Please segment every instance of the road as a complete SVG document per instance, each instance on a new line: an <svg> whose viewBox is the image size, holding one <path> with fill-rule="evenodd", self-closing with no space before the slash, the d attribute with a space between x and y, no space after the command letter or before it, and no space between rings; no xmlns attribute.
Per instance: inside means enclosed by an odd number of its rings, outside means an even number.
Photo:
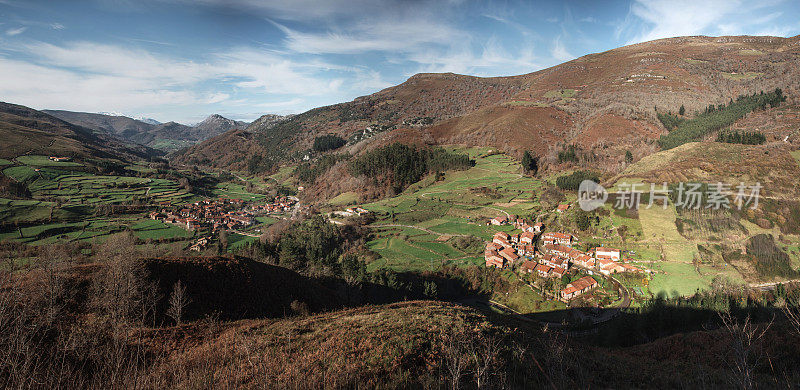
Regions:
<svg viewBox="0 0 800 390"><path fill-rule="evenodd" d="M754 283L748 284L748 287L759 290L764 291L774 290L780 283L784 285L792 283L796 283L800 282L800 279L794 279L790 280L776 282L758 283Z"/></svg>

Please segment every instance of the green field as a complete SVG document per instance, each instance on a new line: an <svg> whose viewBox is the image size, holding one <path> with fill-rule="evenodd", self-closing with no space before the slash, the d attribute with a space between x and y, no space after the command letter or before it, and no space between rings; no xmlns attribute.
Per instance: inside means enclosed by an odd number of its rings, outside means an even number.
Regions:
<svg viewBox="0 0 800 390"><path fill-rule="evenodd" d="M228 250L231 251L244 247L250 243L258 240L258 238L235 233L230 233L228 236Z"/></svg>
<svg viewBox="0 0 800 390"><path fill-rule="evenodd" d="M240 199L248 201L261 201L265 199L265 195L250 192L246 190L244 185L238 183L224 182L216 185L212 192L213 197L221 197L235 199Z"/></svg>
<svg viewBox="0 0 800 390"><path fill-rule="evenodd" d="M465 171L447 171L444 180L434 181L432 177L428 177L410 187L398 196L363 205L365 209L375 212L377 217L374 226L389 225L407 225L421 228L388 227L378 228L374 239L366 245L382 257L369 265L369 269L388 268L396 270L434 270L445 264L483 265L481 254L468 254L456 249L447 242L436 241L440 235L471 235L487 240L498 230L511 231L513 226L486 226L486 221L507 212L526 216L540 205L531 199L533 193L542 185L540 181L520 175L521 168L518 162L506 155L489 153L489 148L464 148L448 147L450 151L468 154L476 160L476 165ZM490 196L474 189L481 186L495 190ZM431 230L433 234L419 229Z"/></svg>
<svg viewBox="0 0 800 390"><path fill-rule="evenodd" d="M544 96L546 98L572 98L576 95L577 91L573 89L561 89L559 90L551 90L545 93Z"/></svg>
<svg viewBox="0 0 800 390"><path fill-rule="evenodd" d="M192 236L192 233L180 227L164 223L160 221L150 219L146 219L131 226L131 230L133 230L136 237L143 239L153 239L176 238L187 238Z"/></svg>
<svg viewBox="0 0 800 390"><path fill-rule="evenodd" d="M41 167L45 166L50 167L73 167L82 166L82 164L70 161L66 161L58 162L50 160L48 156L30 155L26 155L15 158L19 163L32 166L37 166Z"/></svg>
<svg viewBox="0 0 800 390"><path fill-rule="evenodd" d="M335 206L350 205L356 203L358 199L358 195L354 192L345 192L333 198L328 201L329 204Z"/></svg>
<svg viewBox="0 0 800 390"><path fill-rule="evenodd" d="M642 227L643 237L643 241L662 246L664 254L664 259L668 261L685 262L691 262L697 252L696 244L688 240L679 233L675 224L676 217L675 212L675 207L671 204L666 210L661 207L640 208L639 213L639 220Z"/></svg>

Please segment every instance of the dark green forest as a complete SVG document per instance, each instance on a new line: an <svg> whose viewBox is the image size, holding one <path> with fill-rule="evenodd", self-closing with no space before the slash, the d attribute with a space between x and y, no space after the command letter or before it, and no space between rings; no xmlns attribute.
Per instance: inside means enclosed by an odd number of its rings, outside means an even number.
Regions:
<svg viewBox="0 0 800 390"><path fill-rule="evenodd" d="M474 166L475 161L470 159L468 155L449 153L442 148L422 149L398 143L394 143L371 151L350 161L349 167L350 173L354 176L366 176L375 178L389 176L396 191L401 191L409 185L419 181L426 173L442 172L447 170L464 169Z"/></svg>
<svg viewBox="0 0 800 390"><path fill-rule="evenodd" d="M778 88L773 92L739 96L736 100L724 105L715 106L711 105L707 107L704 113L698 115L691 119L680 121L670 133L661 136L658 142L662 149L670 149L689 142L695 141L710 133L732 125L735 121L756 110L763 110L768 107L776 107L786 100L781 89ZM664 119L659 115L663 123ZM670 117L668 121L674 121Z"/></svg>

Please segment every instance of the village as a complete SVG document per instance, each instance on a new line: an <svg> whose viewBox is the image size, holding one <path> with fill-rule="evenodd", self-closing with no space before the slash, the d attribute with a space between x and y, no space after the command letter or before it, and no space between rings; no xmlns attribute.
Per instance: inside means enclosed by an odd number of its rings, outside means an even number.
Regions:
<svg viewBox="0 0 800 390"><path fill-rule="evenodd" d="M202 251L209 245L214 234L223 230L236 232L242 234L241 230L251 227L255 222L255 217L268 214L278 214L290 212L298 206L298 198L290 196L286 197L278 197L271 203L261 204L235 199L226 198L208 199L185 205L176 206L166 202L161 205L161 209L150 213L148 218L180 227L188 231L202 233L204 236L196 240L189 249L196 251Z"/></svg>
<svg viewBox="0 0 800 390"><path fill-rule="evenodd" d="M572 234L559 232L545 232L542 222L535 223L513 216L501 216L488 221L488 225L513 225L520 233L511 234L501 231L495 233L491 242L487 243L484 254L486 267L506 268L514 270L520 273L546 279L559 279L572 270L583 271L586 275L567 283L558 293L556 298L564 302L568 302L599 287L599 283L592 275L599 274L607 278L613 274L626 272L635 273L642 273L647 271L628 263L630 258L623 258L623 250L599 246L589 249L585 252L574 247L578 240ZM556 212L563 212L570 206L559 205Z"/></svg>

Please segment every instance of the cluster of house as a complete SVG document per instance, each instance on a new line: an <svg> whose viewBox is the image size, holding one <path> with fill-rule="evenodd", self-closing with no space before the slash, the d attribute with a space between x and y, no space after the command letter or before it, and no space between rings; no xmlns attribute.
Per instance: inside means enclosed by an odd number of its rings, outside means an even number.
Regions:
<svg viewBox="0 0 800 390"><path fill-rule="evenodd" d="M497 232L485 247L485 266L498 268L513 267L518 264L521 272L537 275L544 278L560 278L573 266L597 271L605 275L621 272L643 272L639 268L621 261L622 252L618 249L598 247L587 253L572 247L576 239L571 234L555 232L542 233L542 223L530 224L521 220L515 220L514 225L523 232L516 234L510 234L503 232ZM591 277L585 277L568 284L561 292L561 298L566 301L595 288L598 283ZM539 234L540 251L535 245Z"/></svg>
<svg viewBox="0 0 800 390"><path fill-rule="evenodd" d="M64 162L71 161L71 157L59 156L49 156L49 160L56 162Z"/></svg>
<svg viewBox="0 0 800 390"><path fill-rule="evenodd" d="M299 199L292 196L287 196L285 197L277 197L272 203L258 204L251 204L247 211L257 215L265 213L278 213L291 211L295 206Z"/></svg>
<svg viewBox="0 0 800 390"><path fill-rule="evenodd" d="M194 241L190 247L191 252L192 251L196 251L201 252L207 248L211 241L211 237L202 237Z"/></svg>
<svg viewBox="0 0 800 390"><path fill-rule="evenodd" d="M254 217L262 214L289 211L297 201L288 197L278 197L274 202L265 204L252 204L239 199L220 198L216 199L208 199L179 207L181 208L164 205L160 211L150 212L149 218L182 227L187 230L192 231L208 228L213 232L223 229L231 229L246 228L254 223Z"/></svg>

